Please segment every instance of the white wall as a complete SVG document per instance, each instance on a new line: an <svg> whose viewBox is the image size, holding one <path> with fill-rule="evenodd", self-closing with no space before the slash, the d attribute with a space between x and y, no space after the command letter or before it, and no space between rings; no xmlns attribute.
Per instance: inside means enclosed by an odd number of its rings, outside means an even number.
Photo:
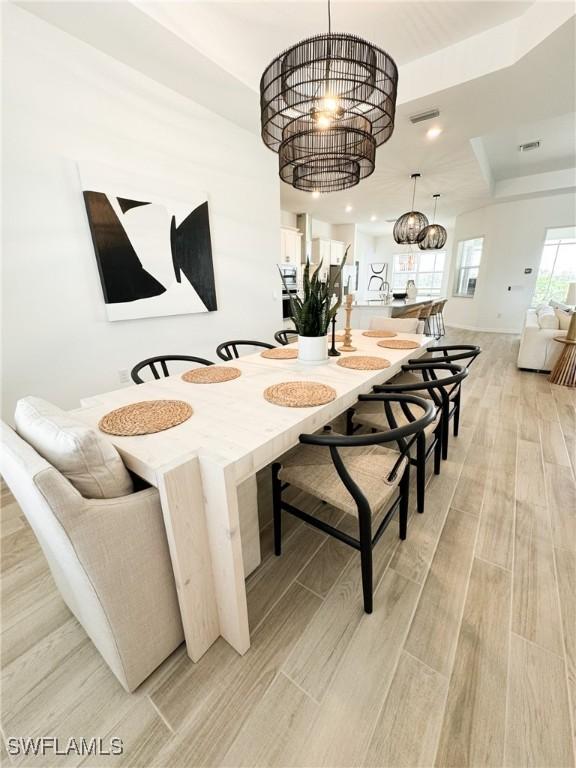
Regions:
<svg viewBox="0 0 576 768"><path fill-rule="evenodd" d="M213 358L216 344L233 337L270 339L273 331L282 326L280 292L276 268L279 257L280 207L276 157L253 135L8 3L3 5L4 144L3 247L3 414L10 420L16 398L33 392L66 407L76 407L80 397L119 387L118 371L157 353L189 353ZM111 323L106 320L102 294L79 181L77 162L96 161L122 170L143 191L185 201L195 189L208 192L218 307L218 312Z"/></svg>
<svg viewBox="0 0 576 768"><path fill-rule="evenodd" d="M537 277L546 228L576 224L576 196L572 194L557 194L492 205L459 216L456 221L454 234L452 266L449 279L449 300L445 310L446 323L472 329L517 333L521 330L526 309L530 306ZM453 298L452 293L457 256L458 240L484 236L484 248L476 293L473 298ZM533 268L530 275L524 275L524 268Z"/></svg>
<svg viewBox="0 0 576 768"><path fill-rule="evenodd" d="M283 209L280 212L281 222L281 226L292 227L296 228L297 224L297 215Z"/></svg>

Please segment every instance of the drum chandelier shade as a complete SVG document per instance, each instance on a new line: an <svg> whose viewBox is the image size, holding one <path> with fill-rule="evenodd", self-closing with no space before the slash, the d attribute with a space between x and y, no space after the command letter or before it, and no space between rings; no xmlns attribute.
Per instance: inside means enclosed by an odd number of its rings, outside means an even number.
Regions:
<svg viewBox="0 0 576 768"><path fill-rule="evenodd" d="M416 180L420 177L420 173L415 173L410 176L413 180L412 210L402 215L396 222L393 229L393 236L396 243L401 244L416 244L421 231L428 226L429 222L427 218L423 213L414 210L414 206L416 186Z"/></svg>
<svg viewBox="0 0 576 768"><path fill-rule="evenodd" d="M328 3L329 32L303 40L280 54L264 71L260 83L261 133L264 144L279 154L279 168L281 179L299 189L310 191L329 192L353 186L374 171L376 147L388 140L393 133L398 77L398 71L394 61L387 53L361 38L349 34L331 33L330 8Z"/></svg>
<svg viewBox="0 0 576 768"><path fill-rule="evenodd" d="M423 228L418 237L418 246L420 250L438 249L443 248L447 240L447 230L442 226L435 223L437 201L440 196L439 194L433 195L435 201L434 208L433 223Z"/></svg>
<svg viewBox="0 0 576 768"><path fill-rule="evenodd" d="M319 131L310 128L306 120L294 120L285 130L286 137L280 146L279 155L280 178L300 190L309 191L328 192L346 188L354 185L374 171L376 142L367 130L369 123L364 117L342 119L332 127Z"/></svg>

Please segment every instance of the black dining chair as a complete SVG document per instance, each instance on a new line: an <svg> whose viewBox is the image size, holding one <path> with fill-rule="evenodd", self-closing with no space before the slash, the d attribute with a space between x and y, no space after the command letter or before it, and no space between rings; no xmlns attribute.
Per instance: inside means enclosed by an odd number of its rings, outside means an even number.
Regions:
<svg viewBox="0 0 576 768"><path fill-rule="evenodd" d="M137 384L142 384L146 382L139 375L143 369L149 368L155 380L170 375L167 364L168 362L177 361L182 361L196 363L202 365L213 365L214 363L206 359L194 356L180 355L162 355L145 359L134 366L131 372L131 378ZM157 366L159 364L161 373L159 373Z"/></svg>
<svg viewBox="0 0 576 768"><path fill-rule="evenodd" d="M417 511L423 514L425 507L425 492L426 464L430 456L434 455L434 474L440 474L443 441L446 428L449 420L450 402L449 394L453 385L459 384L467 375L467 370L460 366L431 362L426 365L402 365L402 373L412 377L409 383L401 375L383 385L376 385L372 391L387 394L410 394L432 400L434 404L434 419L417 438L415 455L410 452L410 464L416 467ZM396 428L405 425L414 418L402 404L392 404L387 402L367 401L361 396L357 404L347 412L347 434L352 434L362 426L377 431ZM432 370L436 374L439 378L432 378Z"/></svg>
<svg viewBox="0 0 576 768"><path fill-rule="evenodd" d="M283 329L275 332L274 337L278 344L285 345L296 342L298 339L298 331L291 329Z"/></svg>
<svg viewBox="0 0 576 768"><path fill-rule="evenodd" d="M411 395L397 394L392 395L375 393L362 396L368 400L402 404L411 412L419 412L419 417L400 427L376 433L349 436L332 433L299 435L300 444L272 466L273 515L275 555L280 556L282 543L282 512L286 512L298 518L360 551L364 606L365 613L371 613L373 608L372 551L397 510L399 510L399 537L406 539L409 496L410 447L420 434L434 419L434 407L432 401ZM305 512L282 498L282 492L289 486L293 486L332 505L343 512L358 518L358 538L354 538L343 531ZM383 518L373 534L373 522L379 512L385 511ZM397 443L398 451L385 447L389 443Z"/></svg>
<svg viewBox="0 0 576 768"><path fill-rule="evenodd" d="M474 361L481 353L481 348L476 345L457 344L451 345L431 346L422 357L409 360L408 365L424 365L430 361L449 364L456 363L467 370ZM461 409L461 385L458 383L449 388L449 396L451 403L449 418L453 420L453 435L458 437ZM442 452L443 459L447 458L448 452L449 430L447 422L444 429ZM430 378L436 378L435 372L431 371Z"/></svg>
<svg viewBox="0 0 576 768"><path fill-rule="evenodd" d="M219 344L216 350L216 353L219 358L225 361L230 361L234 359L238 359L240 355L238 351L238 347L247 346L264 348L269 349L273 349L274 345L265 342L248 340L232 340Z"/></svg>

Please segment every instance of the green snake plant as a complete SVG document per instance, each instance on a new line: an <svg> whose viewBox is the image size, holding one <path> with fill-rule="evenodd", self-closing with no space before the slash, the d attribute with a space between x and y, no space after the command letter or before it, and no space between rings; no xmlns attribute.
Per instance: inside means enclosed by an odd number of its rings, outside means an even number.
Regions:
<svg viewBox="0 0 576 768"><path fill-rule="evenodd" d="M285 289L290 298L291 314L296 330L300 336L317 337L326 335L331 321L336 314L341 304L341 298L331 307L331 301L345 264L350 245L348 245L341 263L333 278L329 277L326 282L322 282L319 278L322 262L311 273L311 266L308 259L304 269L303 280L303 297L290 293L286 285L284 277L280 272Z"/></svg>

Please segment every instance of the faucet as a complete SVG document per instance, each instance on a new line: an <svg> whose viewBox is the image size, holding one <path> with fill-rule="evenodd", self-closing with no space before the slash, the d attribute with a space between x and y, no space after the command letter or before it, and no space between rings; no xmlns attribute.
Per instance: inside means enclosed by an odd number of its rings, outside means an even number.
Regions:
<svg viewBox="0 0 576 768"><path fill-rule="evenodd" d="M380 294L381 298L384 302L389 300L390 292L390 286L389 282L385 281L383 281L380 288Z"/></svg>

